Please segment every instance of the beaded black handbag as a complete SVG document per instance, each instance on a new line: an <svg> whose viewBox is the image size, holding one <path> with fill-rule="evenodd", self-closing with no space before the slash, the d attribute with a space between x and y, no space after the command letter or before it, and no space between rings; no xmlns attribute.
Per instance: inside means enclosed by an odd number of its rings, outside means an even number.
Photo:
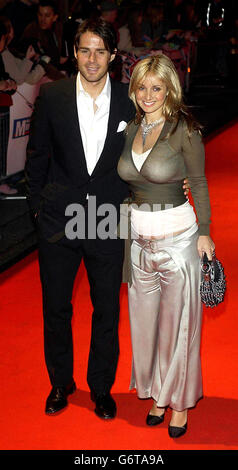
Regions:
<svg viewBox="0 0 238 470"><path fill-rule="evenodd" d="M201 270L202 276L200 288L201 300L205 305L207 307L214 307L223 301L226 289L226 281L223 267L220 261L216 257L214 252L213 256L212 261L208 260L206 253L205 252L201 261Z"/></svg>

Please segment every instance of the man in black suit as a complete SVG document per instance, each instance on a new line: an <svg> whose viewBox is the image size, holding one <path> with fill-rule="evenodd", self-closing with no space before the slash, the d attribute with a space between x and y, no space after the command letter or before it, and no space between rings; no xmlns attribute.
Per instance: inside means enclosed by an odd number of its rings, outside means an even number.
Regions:
<svg viewBox="0 0 238 470"><path fill-rule="evenodd" d="M67 396L75 391L76 387L73 377L73 351L71 326L72 308L71 304L73 285L81 260L84 259L90 285L90 291L93 307L92 330L87 377L92 399L96 404L95 412L100 417L106 419L116 417L116 405L110 393L115 377L119 351L118 337L119 293L122 275L123 253L123 240L110 238L102 240L99 235L93 236L88 232L85 237L66 236L65 228L69 219L65 214L66 208L76 203L85 209L86 229L103 219L99 216L94 220L95 211L103 204L112 204L119 214L119 207L127 193L127 187L117 175L117 163L123 148L124 140L123 130L127 123L134 115L134 107L128 98L127 86L109 79L108 68L116 53L116 39L114 31L108 22L100 20L87 20L80 26L75 39L75 53L79 72L77 77L62 80L44 85L37 100L33 116L27 152L26 173L29 189L29 203L37 221L39 240L39 258L43 297L44 321L45 358L52 388L46 402L46 413L50 415L62 410L67 404ZM94 210L89 209L95 204Z"/></svg>

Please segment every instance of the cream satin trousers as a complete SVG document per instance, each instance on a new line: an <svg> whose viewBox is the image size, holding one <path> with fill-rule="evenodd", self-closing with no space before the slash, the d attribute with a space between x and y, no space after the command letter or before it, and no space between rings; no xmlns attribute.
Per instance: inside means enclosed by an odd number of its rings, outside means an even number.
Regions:
<svg viewBox="0 0 238 470"><path fill-rule="evenodd" d="M198 228L196 222L192 227L177 236L151 241L140 238L133 240L131 251L132 267L132 284L129 288L129 309L133 356L132 371L130 389L136 388L139 399L153 397L159 407L169 406L178 411L195 406L196 402L203 395L200 356L200 345L202 314L202 309L200 297L200 260L197 249Z"/></svg>

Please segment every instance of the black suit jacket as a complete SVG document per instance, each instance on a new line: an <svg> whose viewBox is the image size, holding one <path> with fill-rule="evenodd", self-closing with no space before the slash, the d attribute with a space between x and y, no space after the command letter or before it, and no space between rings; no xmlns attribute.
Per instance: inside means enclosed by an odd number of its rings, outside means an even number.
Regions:
<svg viewBox="0 0 238 470"><path fill-rule="evenodd" d="M118 214L120 204L128 193L128 187L119 177L117 171L117 164L124 145L124 131L117 132L119 123L123 121L127 122L132 119L135 113L134 106L128 96L128 87L122 83L111 80L111 100L107 134L103 151L91 176L88 174L79 125L76 100L76 77L42 85L32 117L29 140L27 148L26 173L29 191L29 201L32 211L39 212L39 226L42 236L53 242L59 239L64 235L65 225L69 218L65 216L65 209L69 204L76 203L86 206L87 202L86 198L87 194L96 196L97 207L104 203L111 203L117 208Z"/></svg>

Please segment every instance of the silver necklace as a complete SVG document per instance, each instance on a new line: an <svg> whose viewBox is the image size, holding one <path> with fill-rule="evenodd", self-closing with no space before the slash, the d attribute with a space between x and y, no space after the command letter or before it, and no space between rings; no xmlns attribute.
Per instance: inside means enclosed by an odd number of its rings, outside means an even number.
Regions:
<svg viewBox="0 0 238 470"><path fill-rule="evenodd" d="M148 124L147 124L145 120L145 116L144 116L141 122L142 134L143 146L145 143L145 142L147 135L151 132L153 128L160 124L160 123L164 121L164 117L162 117L158 120L155 121Z"/></svg>

